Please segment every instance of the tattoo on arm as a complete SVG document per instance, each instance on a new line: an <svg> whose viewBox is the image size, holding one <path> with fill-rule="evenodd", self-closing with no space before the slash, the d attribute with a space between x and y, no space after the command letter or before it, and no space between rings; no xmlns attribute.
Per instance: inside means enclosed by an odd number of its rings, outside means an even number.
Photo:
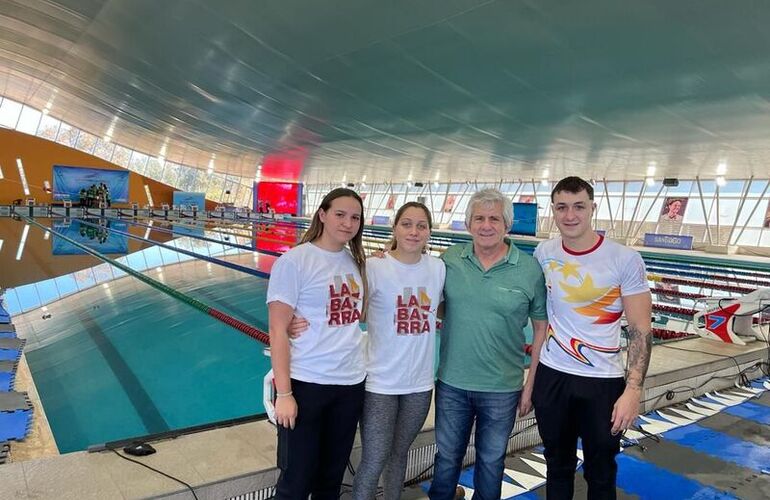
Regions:
<svg viewBox="0 0 770 500"><path fill-rule="evenodd" d="M627 352L627 383L629 386L641 389L643 385L649 365L652 345L652 338L650 330L642 330L633 325L628 325L627 332L629 341Z"/></svg>

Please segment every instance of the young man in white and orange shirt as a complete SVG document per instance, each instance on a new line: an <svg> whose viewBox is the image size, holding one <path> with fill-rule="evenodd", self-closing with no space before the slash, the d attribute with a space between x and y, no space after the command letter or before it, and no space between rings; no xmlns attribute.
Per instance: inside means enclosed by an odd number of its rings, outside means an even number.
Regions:
<svg viewBox="0 0 770 500"><path fill-rule="evenodd" d="M541 243L533 253L545 273L547 290L548 330L535 335L529 376L522 393L521 412L527 413L534 403L539 432L543 440L548 469L546 490L548 499L572 499L577 461L577 440L581 437L584 460L584 476L588 485L588 499L615 499L617 468L614 456L618 453L620 436L637 417L651 350L651 297L644 264L638 252L603 237L590 228L595 207L592 185L577 177L568 177L558 182L551 194L553 214L561 236ZM625 313L628 325L627 366L624 370L620 344L621 316Z"/></svg>

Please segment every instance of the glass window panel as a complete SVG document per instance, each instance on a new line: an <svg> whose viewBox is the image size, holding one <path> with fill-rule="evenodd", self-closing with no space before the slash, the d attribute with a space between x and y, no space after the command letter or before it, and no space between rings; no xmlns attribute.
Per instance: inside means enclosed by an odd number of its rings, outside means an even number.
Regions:
<svg viewBox="0 0 770 500"><path fill-rule="evenodd" d="M210 176L209 184L206 193L206 198L210 199L216 202L221 202L222 200L224 190L223 189L225 178L224 180L224 175L215 173Z"/></svg>
<svg viewBox="0 0 770 500"><path fill-rule="evenodd" d="M64 122L62 122L58 133L56 138L56 142L64 145L70 147L74 147L77 141L79 129L75 128L68 124Z"/></svg>
<svg viewBox="0 0 770 500"><path fill-rule="evenodd" d="M95 285L95 281L92 270L89 268L73 273L79 290L83 290L91 287Z"/></svg>
<svg viewBox="0 0 770 500"><path fill-rule="evenodd" d="M210 176L206 174L206 172L202 170L199 170L195 187L192 191L198 192L202 192L206 193L210 180Z"/></svg>
<svg viewBox="0 0 770 500"><path fill-rule="evenodd" d="M76 144L77 149L88 153L92 153L97 143L97 138L93 135L81 130Z"/></svg>
<svg viewBox="0 0 770 500"><path fill-rule="evenodd" d="M161 259L164 265L174 264L179 262L179 253L173 250L166 248L160 247L160 253Z"/></svg>
<svg viewBox="0 0 770 500"><path fill-rule="evenodd" d="M768 183L768 180L759 180L755 179L752 183L749 190L750 193L753 194L761 195L765 188ZM767 191L770 192L770 189Z"/></svg>
<svg viewBox="0 0 770 500"><path fill-rule="evenodd" d="M176 172L177 182L179 189L190 192L196 191L197 183L197 178L200 171L191 167L175 165L175 167L178 171ZM172 176L171 172L168 176Z"/></svg>
<svg viewBox="0 0 770 500"><path fill-rule="evenodd" d="M735 195L741 195L747 181L739 180L730 180L726 182L725 186L720 187L720 195L730 194Z"/></svg>
<svg viewBox="0 0 770 500"><path fill-rule="evenodd" d="M4 98L0 107L0 126L8 128L15 128L22 110L22 104L7 98Z"/></svg>
<svg viewBox="0 0 770 500"><path fill-rule="evenodd" d="M737 243L739 245L758 246L770 246L770 231L758 229L756 228L746 228Z"/></svg>
<svg viewBox="0 0 770 500"><path fill-rule="evenodd" d="M26 311L40 306L40 300L34 283L16 288L16 291L21 310Z"/></svg>
<svg viewBox="0 0 770 500"><path fill-rule="evenodd" d="M75 278L72 274L66 275L55 278L61 296L65 296L77 292L78 290L77 284Z"/></svg>
<svg viewBox="0 0 770 500"><path fill-rule="evenodd" d="M664 193L662 194L673 195L686 195L690 193L693 187L693 181L680 181L678 186L665 188Z"/></svg>
<svg viewBox="0 0 770 500"><path fill-rule="evenodd" d="M124 271L117 267L113 267L112 270L112 274L113 272L114 279L118 279L127 275L128 273L124 272ZM124 265L128 265L126 256L125 256L115 259L116 263L117 262Z"/></svg>
<svg viewBox="0 0 770 500"><path fill-rule="evenodd" d="M144 175L153 179L157 180L161 180L163 171L164 163L161 163L156 157L152 157L148 160L146 169Z"/></svg>
<svg viewBox="0 0 770 500"><path fill-rule="evenodd" d="M770 230L764 228L761 232L759 242L756 244L759 246L766 247L770 247Z"/></svg>
<svg viewBox="0 0 770 500"><path fill-rule="evenodd" d="M98 138L94 147L93 154L98 157L106 160L111 161L115 147L115 143L105 141L101 138Z"/></svg>
<svg viewBox="0 0 770 500"><path fill-rule="evenodd" d="M39 125L42 115L40 111L24 105L16 128L18 131L32 135L35 135Z"/></svg>
<svg viewBox="0 0 770 500"><path fill-rule="evenodd" d="M41 305L47 304L56 301L59 297L59 293L54 279L48 279L50 280L41 281L36 284L38 295L40 299Z"/></svg>
<svg viewBox="0 0 770 500"><path fill-rule="evenodd" d="M132 269L138 271L142 271L146 269L147 265L144 258L143 252L137 252L126 256L127 261L127 265Z"/></svg>
<svg viewBox="0 0 770 500"><path fill-rule="evenodd" d="M230 202L234 202L238 191L240 180L238 177L226 176L224 186L224 191L222 201L230 203ZM225 193L230 190L230 194Z"/></svg>
<svg viewBox="0 0 770 500"><path fill-rule="evenodd" d="M143 251L145 259L149 268L153 268L158 266L162 266L163 264L158 247L151 247Z"/></svg>
<svg viewBox="0 0 770 500"><path fill-rule="evenodd" d="M132 150L119 145L115 145L114 152L112 156L111 162L123 167L129 168L129 164L131 157Z"/></svg>
<svg viewBox="0 0 770 500"><path fill-rule="evenodd" d="M12 316L21 312L22 312L21 306L18 299L15 289L10 289L12 290L7 290L4 296L4 306L7 312Z"/></svg>
<svg viewBox="0 0 770 500"><path fill-rule="evenodd" d="M175 187L179 185L179 181L181 168L187 168L185 167L181 167L177 164L169 162L166 162L161 182L167 185Z"/></svg>
<svg viewBox="0 0 770 500"><path fill-rule="evenodd" d="M53 141L57 135L61 122L57 120L49 115L43 115L40 122L37 132L36 136Z"/></svg>
<svg viewBox="0 0 770 500"><path fill-rule="evenodd" d="M739 199L728 199L720 198L719 203L719 221L720 225L726 225L731 226L734 222L738 207L739 203Z"/></svg>
<svg viewBox="0 0 770 500"><path fill-rule="evenodd" d="M137 173L144 174L148 160L148 156L142 153L133 150L129 164L129 169Z"/></svg>
<svg viewBox="0 0 770 500"><path fill-rule="evenodd" d="M93 268L94 275L97 283L101 283L107 281L112 281L113 277L110 264L105 263L98 265Z"/></svg>

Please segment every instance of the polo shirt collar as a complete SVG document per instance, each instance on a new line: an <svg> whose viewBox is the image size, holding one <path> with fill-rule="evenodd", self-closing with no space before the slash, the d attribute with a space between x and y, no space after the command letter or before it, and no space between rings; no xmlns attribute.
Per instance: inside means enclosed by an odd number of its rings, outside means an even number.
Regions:
<svg viewBox="0 0 770 500"><path fill-rule="evenodd" d="M508 247L508 251L505 260L508 263L512 265L517 265L519 258L519 254L520 252L513 242L513 241L506 237L504 240ZM474 258L478 260L473 251L473 241L466 243L461 253L461 258Z"/></svg>

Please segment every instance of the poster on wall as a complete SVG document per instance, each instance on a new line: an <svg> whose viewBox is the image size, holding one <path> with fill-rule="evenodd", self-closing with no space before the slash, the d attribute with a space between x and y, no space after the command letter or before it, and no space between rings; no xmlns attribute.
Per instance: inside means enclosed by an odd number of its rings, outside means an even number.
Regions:
<svg viewBox="0 0 770 500"><path fill-rule="evenodd" d="M54 201L70 200L74 203L81 203L81 197L88 196L88 193L97 193L105 198L108 203L129 203L129 172L125 170L116 170L95 168L54 165L52 174L53 182L53 197ZM98 196L94 194L92 198Z"/></svg>
<svg viewBox="0 0 770 500"><path fill-rule="evenodd" d="M770 201L768 201L768 204L763 224L764 229L765 228L770 228Z"/></svg>
<svg viewBox="0 0 770 500"><path fill-rule="evenodd" d="M684 217L689 198L683 197L667 197L664 201L659 218L659 222L664 223L681 223Z"/></svg>
<svg viewBox="0 0 770 500"><path fill-rule="evenodd" d="M205 210L205 193L199 192L189 192L175 191L173 194L173 205L187 209L194 205L200 210Z"/></svg>
<svg viewBox="0 0 770 500"><path fill-rule="evenodd" d="M445 199L442 208L442 212L446 213L450 213L453 211L455 203L456 203L456 195L450 194L448 194Z"/></svg>

